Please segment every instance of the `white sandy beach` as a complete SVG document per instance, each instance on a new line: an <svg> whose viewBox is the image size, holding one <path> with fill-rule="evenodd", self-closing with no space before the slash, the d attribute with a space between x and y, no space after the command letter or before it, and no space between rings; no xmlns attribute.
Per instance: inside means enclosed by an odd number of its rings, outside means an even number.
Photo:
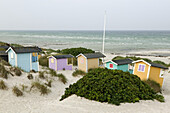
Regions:
<svg viewBox="0 0 170 113"><path fill-rule="evenodd" d="M65 88L76 81L82 77L74 77L71 75L74 70L72 71L60 71L57 73L63 73L66 77L68 79L68 83L64 84L61 82L56 78L52 83L51 93L47 95L40 95L40 93L36 91L26 92L24 92L24 96L22 97L16 97L12 92L12 87L15 85L20 86L20 84L30 85L31 81L27 79L27 73L23 73L23 75L19 77L14 77L10 76L7 80L3 79L7 85L9 89L7 90L0 90L0 113L170 113L170 73L167 72L165 76L165 80L163 88L163 94L165 98L165 103L161 103L155 100L156 101L141 101L138 103L124 103L119 106L112 105L110 104L93 101L78 97L75 95L73 95L66 99L62 101L58 101L64 93ZM170 63L170 61L169 57L161 57L143 56L139 56L142 57L149 58L153 60L159 60L163 61L167 63ZM110 54L106 54L106 56L105 61L110 60L112 60L110 59L116 56L111 54ZM37 73L32 75L35 76L33 77L38 76L38 73ZM0 80L2 79L1 77Z"/></svg>

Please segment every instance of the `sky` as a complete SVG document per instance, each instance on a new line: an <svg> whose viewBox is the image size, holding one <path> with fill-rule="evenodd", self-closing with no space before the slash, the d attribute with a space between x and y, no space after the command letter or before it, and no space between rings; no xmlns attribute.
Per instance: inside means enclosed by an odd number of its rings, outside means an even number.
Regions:
<svg viewBox="0 0 170 113"><path fill-rule="evenodd" d="M0 30L103 30L104 16L105 10L107 15L106 24L106 30L170 30L170 0L0 0Z"/></svg>

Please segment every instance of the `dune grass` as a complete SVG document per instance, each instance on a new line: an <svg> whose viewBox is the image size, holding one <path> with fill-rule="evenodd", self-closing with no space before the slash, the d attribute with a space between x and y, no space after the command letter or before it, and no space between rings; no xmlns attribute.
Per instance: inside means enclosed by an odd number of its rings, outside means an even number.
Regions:
<svg viewBox="0 0 170 113"><path fill-rule="evenodd" d="M7 79L8 77L9 72L6 70L4 66L0 64L0 77L3 78Z"/></svg>
<svg viewBox="0 0 170 113"><path fill-rule="evenodd" d="M4 90L8 88L7 87L4 81L2 79L0 82L0 89Z"/></svg>
<svg viewBox="0 0 170 113"><path fill-rule="evenodd" d="M49 74L53 77L58 77L60 81L64 83L64 84L67 83L67 78L62 74L57 74L55 70L51 69L48 70L50 70Z"/></svg>
<svg viewBox="0 0 170 113"><path fill-rule="evenodd" d="M39 74L39 78L44 79L45 79L44 72L40 71Z"/></svg>
<svg viewBox="0 0 170 113"><path fill-rule="evenodd" d="M12 90L13 92L17 97L22 96L23 96L23 92L16 86L14 86Z"/></svg>
<svg viewBox="0 0 170 113"><path fill-rule="evenodd" d="M32 85L30 90L31 92L32 88L37 88L41 94L42 95L48 94L50 91L46 86L42 84L38 81L34 81L36 82L32 82Z"/></svg>
<svg viewBox="0 0 170 113"><path fill-rule="evenodd" d="M73 72L72 75L73 76L75 77L79 75L84 75L82 76L86 75L86 72L85 72L81 70L77 70Z"/></svg>

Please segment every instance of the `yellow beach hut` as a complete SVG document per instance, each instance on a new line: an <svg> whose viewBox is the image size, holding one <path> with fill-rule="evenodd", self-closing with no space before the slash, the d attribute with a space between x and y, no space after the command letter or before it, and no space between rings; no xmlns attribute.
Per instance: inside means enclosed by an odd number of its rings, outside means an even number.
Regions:
<svg viewBox="0 0 170 113"><path fill-rule="evenodd" d="M149 80L147 79L153 80L158 83L159 83L161 87L163 86L164 78L165 70L169 68L167 68L159 64L147 62L143 60L138 60L133 62L134 64L133 74L138 76L142 79L140 80Z"/></svg>
<svg viewBox="0 0 170 113"><path fill-rule="evenodd" d="M77 57L78 66L78 70L81 70L85 72L88 72L88 69L96 68L100 67L99 63L99 59L102 58L104 58L106 56L99 52L96 53L82 54L82 53L75 57Z"/></svg>

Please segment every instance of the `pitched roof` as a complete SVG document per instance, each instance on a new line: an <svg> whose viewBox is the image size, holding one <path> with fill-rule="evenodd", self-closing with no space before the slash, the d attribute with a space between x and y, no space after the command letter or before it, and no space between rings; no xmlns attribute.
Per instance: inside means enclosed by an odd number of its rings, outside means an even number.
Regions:
<svg viewBox="0 0 170 113"><path fill-rule="evenodd" d="M136 60L138 61L134 61L133 63L140 62L141 62L141 61L146 63L147 64L151 66L160 68L164 69L168 69L168 68L160 64L155 63L151 62L147 62L143 60Z"/></svg>
<svg viewBox="0 0 170 113"><path fill-rule="evenodd" d="M114 62L118 65L130 64L134 61L130 59L121 59L119 60L113 60L113 62Z"/></svg>
<svg viewBox="0 0 170 113"><path fill-rule="evenodd" d="M160 64L149 62L151 65L151 66L160 68L164 69L168 69L168 68Z"/></svg>
<svg viewBox="0 0 170 113"><path fill-rule="evenodd" d="M41 48L37 47L10 47L17 53L27 53L40 52L42 51ZM7 51L8 51L8 50L7 49Z"/></svg>
<svg viewBox="0 0 170 113"><path fill-rule="evenodd" d="M87 58L97 58L106 57L106 56L99 52L94 53L82 54L83 55Z"/></svg>
<svg viewBox="0 0 170 113"><path fill-rule="evenodd" d="M52 57L55 57L57 59L69 58L73 58L74 56L67 54L69 55L57 55Z"/></svg>

